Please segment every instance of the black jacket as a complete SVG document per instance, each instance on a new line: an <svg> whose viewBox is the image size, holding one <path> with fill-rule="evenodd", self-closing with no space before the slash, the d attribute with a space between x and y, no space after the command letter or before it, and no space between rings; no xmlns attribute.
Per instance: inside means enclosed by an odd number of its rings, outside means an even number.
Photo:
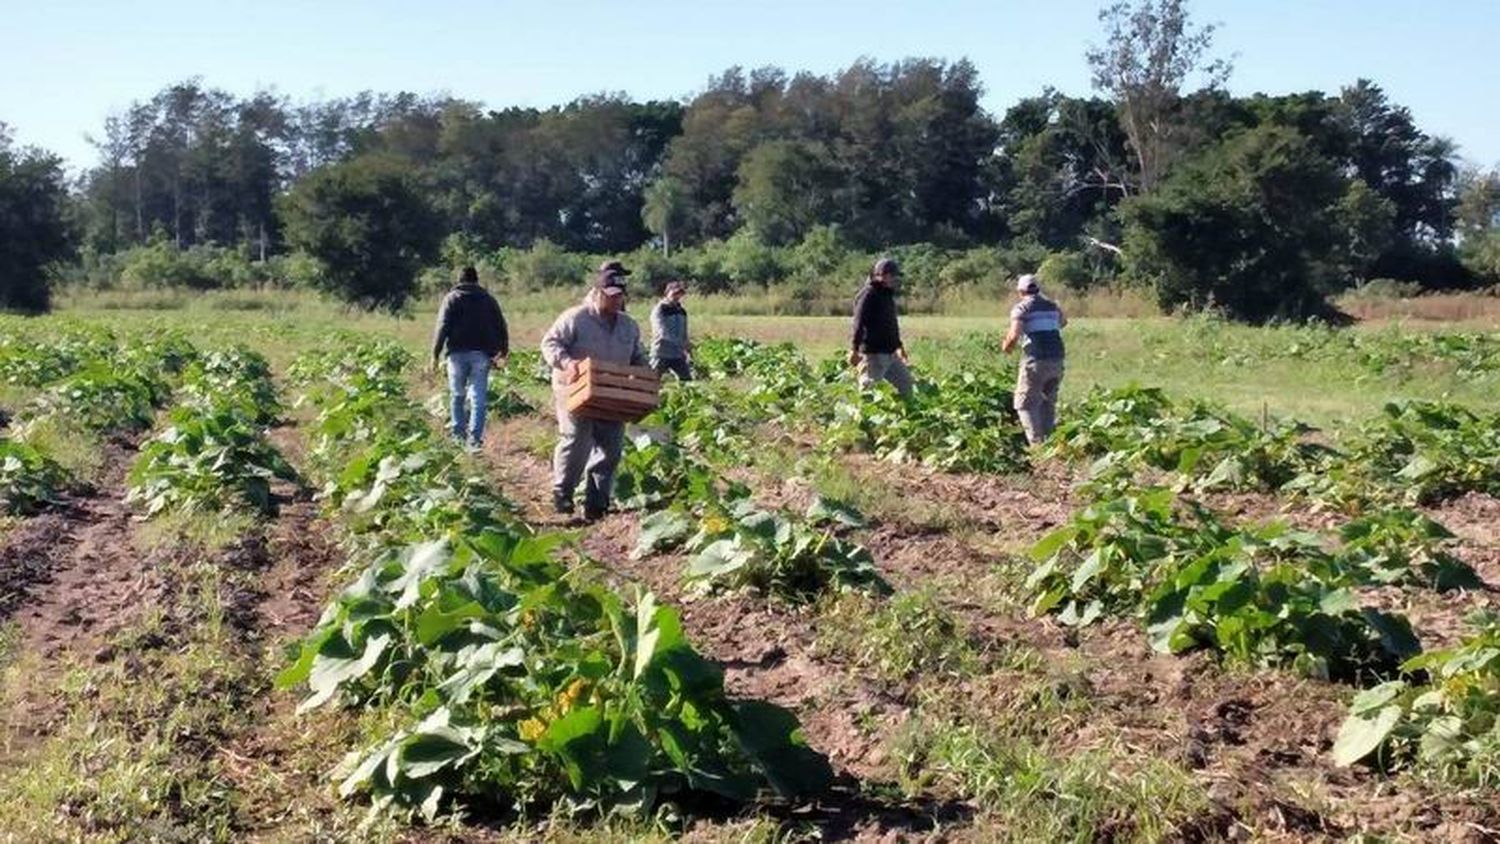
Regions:
<svg viewBox="0 0 1500 844"><path fill-rule="evenodd" d="M855 298L852 340L852 349L868 354L890 354L903 347L899 329L894 288L867 281Z"/></svg>
<svg viewBox="0 0 1500 844"><path fill-rule="evenodd" d="M448 352L481 351L492 357L509 354L509 342L507 326L499 305L492 295L478 285L461 283L455 286L445 297L439 310L433 343L433 359L442 355L445 345Z"/></svg>

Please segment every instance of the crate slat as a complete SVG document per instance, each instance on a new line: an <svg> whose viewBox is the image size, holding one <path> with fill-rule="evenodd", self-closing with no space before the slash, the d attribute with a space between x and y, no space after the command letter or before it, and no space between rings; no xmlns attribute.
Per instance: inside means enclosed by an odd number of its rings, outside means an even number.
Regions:
<svg viewBox="0 0 1500 844"><path fill-rule="evenodd" d="M637 420L648 414L659 405L659 376L650 368L608 363L587 359L582 362L579 379L569 388L565 406L569 412L582 417L610 421L628 422Z"/></svg>

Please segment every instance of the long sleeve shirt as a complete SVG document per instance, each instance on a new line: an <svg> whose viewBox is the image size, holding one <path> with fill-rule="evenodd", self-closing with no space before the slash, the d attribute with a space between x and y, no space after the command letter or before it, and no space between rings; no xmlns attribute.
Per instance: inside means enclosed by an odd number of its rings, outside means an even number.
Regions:
<svg viewBox="0 0 1500 844"><path fill-rule="evenodd" d="M648 361L642 345L640 327L628 314L621 312L614 315L612 322L598 313L591 304L583 304L564 311L543 336L540 344L542 356L551 369L554 390L566 387L566 371L570 364L587 358L608 362L643 366Z"/></svg>
<svg viewBox="0 0 1500 844"><path fill-rule="evenodd" d="M855 298L851 347L858 352L870 354L891 354L904 347L900 335L894 289L888 286L866 282Z"/></svg>
<svg viewBox="0 0 1500 844"><path fill-rule="evenodd" d="M445 349L449 352L481 351L492 357L509 353L508 329L500 306L492 295L477 284L458 284L445 296L439 310L434 332L432 356L435 360L442 355Z"/></svg>
<svg viewBox="0 0 1500 844"><path fill-rule="evenodd" d="M686 358L689 346L688 331L688 314L683 306L665 299L656 304L651 313L652 336L651 355L654 360L681 360Z"/></svg>

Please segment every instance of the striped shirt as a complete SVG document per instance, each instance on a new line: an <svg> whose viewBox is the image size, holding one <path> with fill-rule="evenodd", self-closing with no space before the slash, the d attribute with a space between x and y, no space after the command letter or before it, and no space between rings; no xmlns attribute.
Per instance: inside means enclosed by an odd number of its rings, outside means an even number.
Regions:
<svg viewBox="0 0 1500 844"><path fill-rule="evenodd" d="M1024 339L1023 352L1026 357L1037 360L1060 360L1064 358L1064 346L1061 334L1062 322L1062 312L1055 302L1039 294L1033 294L1024 297L1011 311L1011 319L1019 322Z"/></svg>

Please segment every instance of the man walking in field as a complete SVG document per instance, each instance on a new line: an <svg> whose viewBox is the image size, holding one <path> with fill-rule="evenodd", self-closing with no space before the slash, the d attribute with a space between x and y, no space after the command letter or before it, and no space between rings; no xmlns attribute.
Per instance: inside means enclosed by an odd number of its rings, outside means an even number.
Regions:
<svg viewBox="0 0 1500 844"><path fill-rule="evenodd" d="M459 281L444 297L438 313L433 344L433 365L435 369L446 348L451 408L451 431L454 437L472 451L481 449L487 409L488 374L491 365L504 365L509 353L507 326L499 304L491 294L479 285L476 268L469 266L462 269Z"/></svg>
<svg viewBox="0 0 1500 844"><path fill-rule="evenodd" d="M683 382L692 380L690 357L691 347L688 334L688 315L681 302L686 290L683 282L673 280L666 285L663 297L651 311L652 338L651 353L651 366L660 376L670 370Z"/></svg>
<svg viewBox="0 0 1500 844"><path fill-rule="evenodd" d="M859 383L864 389L881 380L889 382L902 397L910 397L913 382L908 368L908 358L900 334L895 293L900 271L897 262L893 258L885 257L876 261L868 278L855 298L851 348L848 358L850 365L859 366Z"/></svg>
<svg viewBox="0 0 1500 844"><path fill-rule="evenodd" d="M564 311L547 331L541 342L542 356L551 369L559 437L553 460L553 502L556 513L572 514L576 487L585 476L584 517L591 522L605 516L612 498L614 475L624 446L624 423L576 416L566 409L568 387L580 376L581 362L586 359L641 366L647 363L639 327L626 312L626 276L630 273L616 260L603 265L584 303Z"/></svg>
<svg viewBox="0 0 1500 844"><path fill-rule="evenodd" d="M1014 405L1028 441L1034 445L1041 443L1049 436L1056 424L1056 407L1060 385L1064 372L1064 347L1061 330L1067 323L1066 317L1056 302L1042 295L1035 275L1025 274L1018 279L1016 290L1019 300L1012 310L1010 326L1002 344L1002 350L1007 353L1022 339L1022 359L1015 388Z"/></svg>

